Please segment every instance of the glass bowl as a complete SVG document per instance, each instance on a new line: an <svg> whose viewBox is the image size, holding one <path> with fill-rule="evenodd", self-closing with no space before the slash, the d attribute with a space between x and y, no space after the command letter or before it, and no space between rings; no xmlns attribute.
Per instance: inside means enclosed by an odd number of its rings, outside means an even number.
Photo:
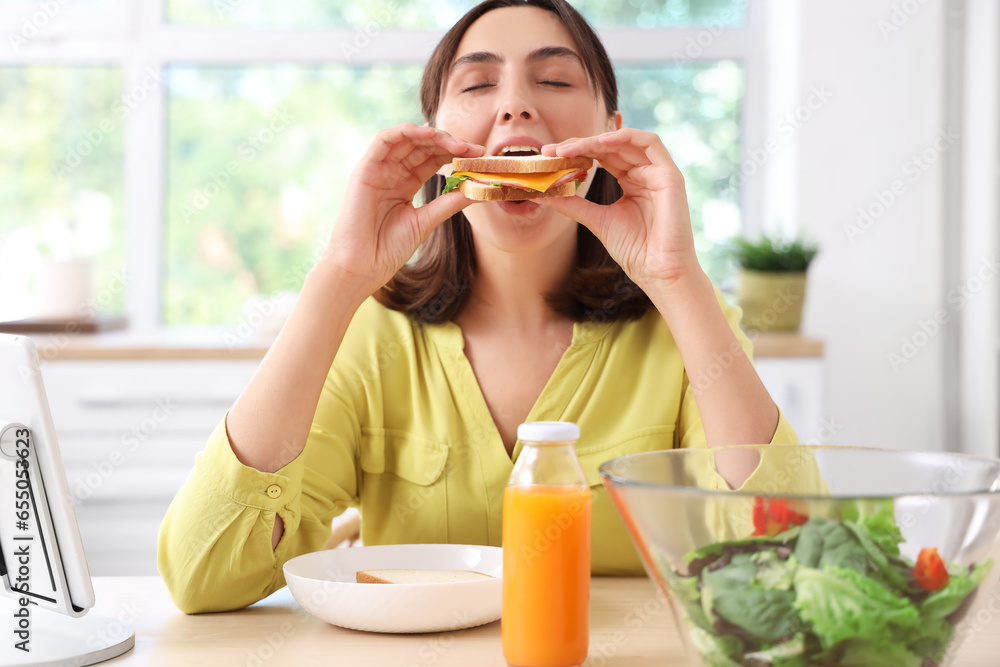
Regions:
<svg viewBox="0 0 1000 667"><path fill-rule="evenodd" d="M601 478L626 524L648 572L669 599L692 665L714 667L929 667L961 664L965 640L981 632L984 604L997 595L997 566L1000 556L1000 461L945 453L924 453L834 446L766 445L650 452L616 458L601 466Z"/></svg>

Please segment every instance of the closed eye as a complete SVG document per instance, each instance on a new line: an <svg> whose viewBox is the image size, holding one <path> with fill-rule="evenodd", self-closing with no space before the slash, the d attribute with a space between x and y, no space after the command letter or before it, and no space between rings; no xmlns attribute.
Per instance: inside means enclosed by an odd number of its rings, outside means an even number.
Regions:
<svg viewBox="0 0 1000 667"><path fill-rule="evenodd" d="M476 90L483 89L489 87L491 87L495 84L488 82L483 82L485 83L476 84L462 89L462 92L471 92Z"/></svg>
<svg viewBox="0 0 1000 667"><path fill-rule="evenodd" d="M570 87L571 84L563 81L555 80L543 80L538 83L543 85L547 85L557 87Z"/></svg>

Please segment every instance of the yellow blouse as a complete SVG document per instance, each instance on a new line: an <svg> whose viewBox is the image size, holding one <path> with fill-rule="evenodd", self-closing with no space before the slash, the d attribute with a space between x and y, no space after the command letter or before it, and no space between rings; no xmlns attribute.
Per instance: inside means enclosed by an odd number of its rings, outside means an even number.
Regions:
<svg viewBox="0 0 1000 667"><path fill-rule="evenodd" d="M223 418L170 507L159 534L158 568L178 607L187 612L227 610L249 605L284 585L282 566L289 558L321 548L329 535L331 520L351 505L361 508L363 543L456 543L501 545L501 497L522 443L508 456L463 349L463 334L456 324L422 325L369 299L356 313L328 376L304 452L277 473L265 473L242 465L231 450ZM592 536L592 573L605 575L642 574L642 566L621 519L600 482L598 467L609 459L631 453L681 447L706 447L705 434L680 356L667 325L655 308L637 322L575 323L571 343L526 419L572 421L582 428L576 451L593 493ZM717 295L732 328L748 356L753 347L738 325L741 312ZM796 443L795 433L782 414L771 442ZM273 551L270 538L276 512L284 520L284 536ZM712 470L713 484L727 489L725 482ZM744 486L752 485L762 465Z"/></svg>

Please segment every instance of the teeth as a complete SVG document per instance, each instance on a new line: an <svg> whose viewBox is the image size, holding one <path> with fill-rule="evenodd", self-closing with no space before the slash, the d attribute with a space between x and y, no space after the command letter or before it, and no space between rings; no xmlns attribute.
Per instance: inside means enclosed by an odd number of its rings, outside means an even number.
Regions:
<svg viewBox="0 0 1000 667"><path fill-rule="evenodd" d="M504 147L501 151L502 156L512 152L529 152L533 154L540 154L540 151L536 147L523 145L521 146L510 145Z"/></svg>

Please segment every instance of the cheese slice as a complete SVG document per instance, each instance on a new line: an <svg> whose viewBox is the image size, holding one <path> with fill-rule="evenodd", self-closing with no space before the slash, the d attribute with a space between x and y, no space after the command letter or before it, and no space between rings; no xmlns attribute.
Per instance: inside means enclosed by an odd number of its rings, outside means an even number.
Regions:
<svg viewBox="0 0 1000 667"><path fill-rule="evenodd" d="M556 172L530 173L492 173L468 172L454 172L451 177L465 176L479 182L502 184L540 192L544 192L562 177L573 172L585 171L578 168L561 170Z"/></svg>

